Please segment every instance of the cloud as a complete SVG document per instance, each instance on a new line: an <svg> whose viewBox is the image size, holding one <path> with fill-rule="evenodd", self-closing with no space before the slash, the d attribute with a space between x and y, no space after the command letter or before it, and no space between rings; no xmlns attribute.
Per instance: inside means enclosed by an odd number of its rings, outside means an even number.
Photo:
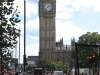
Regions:
<svg viewBox="0 0 100 75"><path fill-rule="evenodd" d="M73 15L65 10L65 11L60 12L56 14L56 18L58 19L62 19L60 20L65 19L69 19L73 17Z"/></svg>
<svg viewBox="0 0 100 75"><path fill-rule="evenodd" d="M99 12L100 12L100 0L94 1L96 0L94 0L93 4L94 2L94 11Z"/></svg>
<svg viewBox="0 0 100 75"><path fill-rule="evenodd" d="M85 12L93 10L96 12L100 12L100 7L99 9L100 5L99 2L100 4L100 0L66 0L68 1L64 0L57 0L56 9L56 15L57 19L61 19L61 20L65 19L69 19L73 17L73 15L75 12L76 11L81 11Z"/></svg>
<svg viewBox="0 0 100 75"><path fill-rule="evenodd" d="M73 1L72 0L68 0L67 1L65 0L64 0L60 1L62 0L57 0L56 9L56 18L59 19L68 19L72 17L74 15L72 13L75 11L71 8L68 8L66 7L71 5L69 4ZM65 3L65 1L66 1L66 2Z"/></svg>
<svg viewBox="0 0 100 75"><path fill-rule="evenodd" d="M39 54L39 43L34 43L34 42L33 40L33 44L30 44L25 47L26 52L25 50L26 56L38 56ZM24 51L24 41L23 37L20 37L20 45L19 42L19 37L18 40L17 49L14 49L13 56L15 59L15 55L16 53L18 59L19 55L19 44L20 46L20 62L23 63L23 59ZM17 50L17 53L14 51ZM36 38L35 38L35 39L39 40ZM33 37L33 39L34 39L34 38Z"/></svg>
<svg viewBox="0 0 100 75"><path fill-rule="evenodd" d="M26 0L32 3L36 3L37 4L39 0Z"/></svg>
<svg viewBox="0 0 100 75"><path fill-rule="evenodd" d="M39 43L34 43L36 44L31 44L27 46L26 50L26 54L32 56L38 56L39 54Z"/></svg>
<svg viewBox="0 0 100 75"><path fill-rule="evenodd" d="M39 18L35 18L37 19L29 20L27 21L26 26L27 35L34 36L40 36L38 35L39 33Z"/></svg>
<svg viewBox="0 0 100 75"><path fill-rule="evenodd" d="M26 0L26 15L29 19L30 18L32 14L37 14L38 13L38 9L37 4L29 2L30 1ZM20 3L19 0L15 0L14 5L14 7L18 6L18 8L21 13L20 13L23 17L24 15L24 0L20 0Z"/></svg>
<svg viewBox="0 0 100 75"><path fill-rule="evenodd" d="M100 5L99 2L100 4L100 0L73 0L73 2L71 4L73 8L77 11L83 11L81 10L85 11L87 8L88 10L92 9L96 12L100 12L100 7L99 9Z"/></svg>
<svg viewBox="0 0 100 75"><path fill-rule="evenodd" d="M80 28L72 24L72 22L70 21L62 22L64 21L57 20L56 23L56 41L59 41L60 39L60 38L64 37L64 41L69 41L67 40L71 41L68 39L72 39L70 38L74 37L76 38L82 35L84 32L85 34L87 30L83 30ZM67 42L65 42L65 43L66 43Z"/></svg>
<svg viewBox="0 0 100 75"><path fill-rule="evenodd" d="M61 37L62 38L63 36L64 40L64 44L68 43L69 45L70 39L74 36L76 38L77 38L84 33L86 33L87 30L83 30L80 28L74 25L70 20L74 15L75 12L78 11L84 11L86 12L92 9L93 10L96 12L100 12L100 7L99 9L100 5L100 0L66 0L68 1L64 0L55 0L57 1L56 14L56 41L59 41ZM31 39L36 39L34 40L36 41L40 40L38 39L39 37L39 19L37 13L38 15L38 0L26 0L26 13L27 17L26 30L27 35L30 36ZM38 55L39 49L39 42L35 42L32 40L34 42L32 43L28 43L26 47L26 51L28 52L26 52L27 56L34 55ZM24 43L23 37L24 31L24 23L22 19L21 23L18 24L22 32L21 33L21 62L23 62L23 55L24 45L23 47ZM19 0L15 0L15 5L18 5L19 9L21 13L21 16L24 16L24 0L20 0L20 3Z"/></svg>
<svg viewBox="0 0 100 75"><path fill-rule="evenodd" d="M22 36L20 38L20 42L18 37L17 41L18 40L17 48L13 49L14 53L13 51L13 58L14 58L19 58L19 49L20 47L20 62L23 63L23 59L24 51L24 40ZM15 56L16 53L16 57ZM21 46L19 46L19 45L20 45ZM15 51L16 49L16 52Z"/></svg>
<svg viewBox="0 0 100 75"><path fill-rule="evenodd" d="M91 10L91 9L95 11L96 12L100 12L100 7L99 9L100 5L99 2L100 4L100 0L66 0L68 1L64 0L57 0L57 5L56 3L57 7L56 5L57 18L60 19L58 18L63 19L67 19L65 18L70 19L72 16L73 18L73 13L76 11L86 11L84 12ZM26 0L26 14L27 18L30 18L35 16L30 16L34 14L34 15L38 14L38 1L40 0ZM24 0L21 0L20 2L17 0L15 0L15 7L17 5L18 6L22 16L23 14L24 16Z"/></svg>
<svg viewBox="0 0 100 75"><path fill-rule="evenodd" d="M26 23L26 35L33 36L38 36L39 32L39 21L38 16L37 18L30 20L29 19ZM19 34L24 35L24 21L22 19L20 23L18 23L18 27L20 28L21 32L21 33Z"/></svg>

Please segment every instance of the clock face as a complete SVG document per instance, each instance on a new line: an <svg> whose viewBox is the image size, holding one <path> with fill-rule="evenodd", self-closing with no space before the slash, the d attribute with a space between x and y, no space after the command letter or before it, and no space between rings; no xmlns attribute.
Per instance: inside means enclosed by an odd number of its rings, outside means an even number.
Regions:
<svg viewBox="0 0 100 75"><path fill-rule="evenodd" d="M51 11L52 9L52 4L48 3L44 4L44 9L47 11Z"/></svg>

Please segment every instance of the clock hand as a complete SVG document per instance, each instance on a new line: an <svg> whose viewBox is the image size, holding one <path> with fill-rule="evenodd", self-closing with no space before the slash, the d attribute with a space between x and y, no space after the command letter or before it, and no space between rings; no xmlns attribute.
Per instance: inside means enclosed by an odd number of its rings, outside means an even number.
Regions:
<svg viewBox="0 0 100 75"><path fill-rule="evenodd" d="M49 6L48 4L47 9Z"/></svg>

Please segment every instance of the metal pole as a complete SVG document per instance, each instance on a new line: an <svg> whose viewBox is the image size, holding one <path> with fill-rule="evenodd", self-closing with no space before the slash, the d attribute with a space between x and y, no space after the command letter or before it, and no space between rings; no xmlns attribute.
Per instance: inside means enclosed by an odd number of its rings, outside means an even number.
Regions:
<svg viewBox="0 0 100 75"><path fill-rule="evenodd" d="M75 71L75 75L79 75L79 67L78 56L77 44L78 43L75 43L76 51L76 64Z"/></svg>
<svg viewBox="0 0 100 75"><path fill-rule="evenodd" d="M90 67L91 69L90 65L90 61L89 64L89 75L90 75Z"/></svg>
<svg viewBox="0 0 100 75"><path fill-rule="evenodd" d="M0 66L1 64L0 69L0 74L2 74L2 30L0 32L0 37L1 37L0 42L1 46L0 44ZM1 29L2 29L2 8L0 11L0 17L1 17L0 19L0 23L1 27L0 25ZM0 3L1 9L3 5L1 1Z"/></svg>
<svg viewBox="0 0 100 75"><path fill-rule="evenodd" d="M100 61L98 61L98 73L99 71L100 63L99 65ZM98 57L100 56L99 54L100 48L100 44L99 46Z"/></svg>
<svg viewBox="0 0 100 75"><path fill-rule="evenodd" d="M20 34L19 37L19 68L21 68L20 65ZM20 33L20 27L19 29L19 35Z"/></svg>
<svg viewBox="0 0 100 75"><path fill-rule="evenodd" d="M24 56L25 56L26 47L26 0L24 0ZM24 73L25 71L25 63L26 62L24 61ZM25 60L25 57L24 58L24 59Z"/></svg>
<svg viewBox="0 0 100 75"><path fill-rule="evenodd" d="M16 63L17 57L16 59L17 53L17 45L16 43L15 55L15 71L16 73L16 69L17 61Z"/></svg>
<svg viewBox="0 0 100 75"><path fill-rule="evenodd" d="M94 65L93 67L93 75L94 75Z"/></svg>

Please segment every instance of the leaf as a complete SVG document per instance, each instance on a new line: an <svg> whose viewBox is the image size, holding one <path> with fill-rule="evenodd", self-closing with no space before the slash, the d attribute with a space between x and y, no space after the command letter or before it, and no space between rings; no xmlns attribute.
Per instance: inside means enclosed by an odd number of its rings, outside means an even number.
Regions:
<svg viewBox="0 0 100 75"><path fill-rule="evenodd" d="M0 13L0 20L1 18L2 20L2 21L0 25L0 35L3 35L1 36L0 37L0 41L3 41L1 42L0 43L0 52L1 50L4 51L3 54L3 60L7 63L11 62L10 61L10 58L8 57L11 57L11 54L9 53L11 49L14 49L17 42L17 36L18 38L20 34L17 28L15 27L19 25L16 24L20 22L19 18L18 9L19 8L15 9L13 7L14 3L12 2L15 0L8 0L8 2L4 2L2 3L0 1L0 6L2 5L3 7L4 8L0 7L0 11L1 12L3 13ZM11 12L14 11L16 12ZM9 25L8 23L9 21ZM7 53L8 51L8 55ZM4 3L4 6L3 4Z"/></svg>
<svg viewBox="0 0 100 75"><path fill-rule="evenodd" d="M98 54L97 51L98 53L98 48L90 47L80 47L76 48L78 49L79 58L81 67L88 67L88 63L87 65L88 61L88 57L93 54L97 55ZM97 33L99 32L87 32L87 33L80 36L78 42L80 44L84 44L95 45L100 44L98 41L100 41L100 34ZM75 53L74 51L73 54ZM98 65L98 62L97 63Z"/></svg>

